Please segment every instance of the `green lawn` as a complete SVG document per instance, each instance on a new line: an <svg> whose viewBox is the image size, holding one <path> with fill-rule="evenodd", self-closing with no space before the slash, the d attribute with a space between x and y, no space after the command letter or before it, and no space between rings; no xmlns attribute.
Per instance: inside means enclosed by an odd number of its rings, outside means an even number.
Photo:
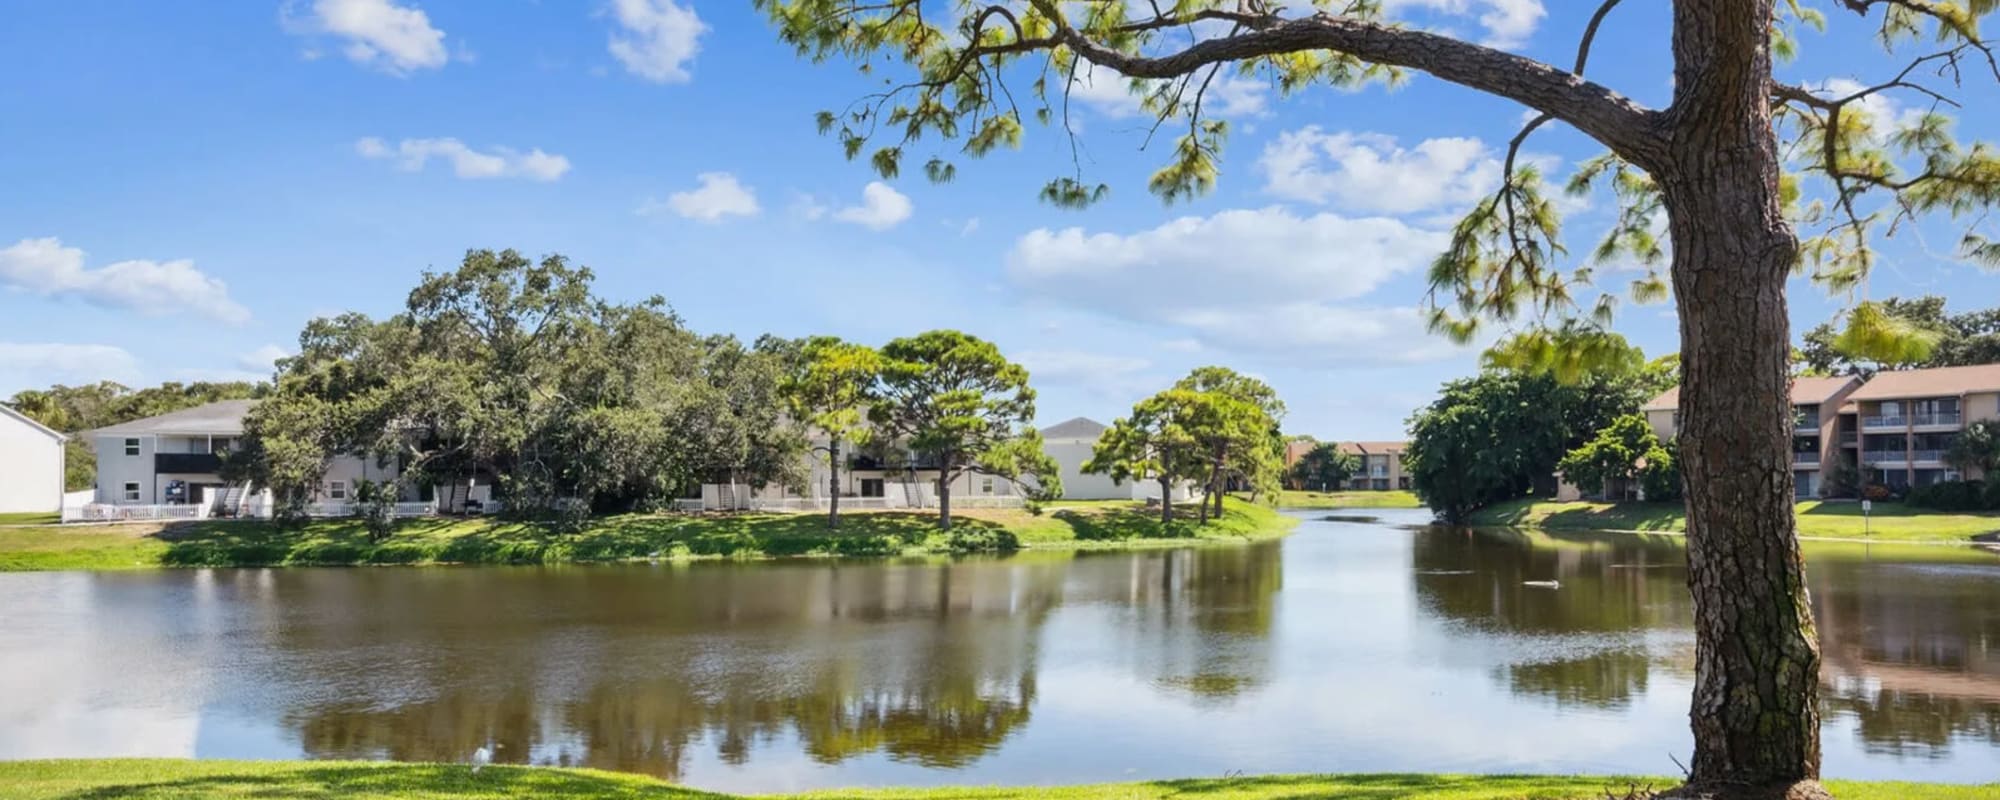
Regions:
<svg viewBox="0 0 2000 800"><path fill-rule="evenodd" d="M1537 500L1516 500L1477 511L1469 521L1472 525L1581 529L1681 532L1685 530L1684 507L1679 503L1638 503L1560 502ZM1935 512L1911 508L1900 503L1878 502L1873 505L1872 518L1867 524L1866 537L1883 541L1964 543L1979 534L2000 531L2000 513L1975 514ZM1799 534L1806 537L1864 538L1864 520L1859 502L1808 501L1796 505Z"/></svg>
<svg viewBox="0 0 2000 800"><path fill-rule="evenodd" d="M18 513L0 513L0 525L33 525L54 524L60 522L60 515L55 512L22 512Z"/></svg>
<svg viewBox="0 0 2000 800"><path fill-rule="evenodd" d="M1417 508L1423 505L1414 492L1403 490L1321 492L1285 490L1280 493L1278 505L1282 508L1306 509L1357 508Z"/></svg>
<svg viewBox="0 0 2000 800"><path fill-rule="evenodd" d="M732 558L827 555L879 556L927 553L994 552L1042 548L1097 549L1244 541L1283 536L1297 521L1268 508L1231 499L1225 516L1206 525L1195 524L1193 508L1178 508L1174 524L1163 527L1155 512L1133 502L1050 509L1040 516L1021 510L967 510L956 512L953 531L941 532L930 512L844 512L838 532L826 531L824 517L816 514L625 515L600 518L578 533L561 533L533 524L484 519L426 519L406 521L384 542L370 543L359 521L348 519L315 520L293 530L258 521L209 521L184 523L0 528L0 570L117 569L160 567L470 563L566 563L641 559Z"/></svg>
<svg viewBox="0 0 2000 800"><path fill-rule="evenodd" d="M476 776L460 765L341 762L261 762L161 760L0 761L0 795L17 800L233 798L277 798L387 800L406 798L568 798L572 800L729 800L746 797L691 790L641 776L591 770L524 767L489 767ZM765 800L833 800L1000 800L1028 796L1058 800L1165 800L1170 797L1209 800L1417 800L1602 800L1610 789L1620 796L1631 787L1663 789L1673 784L1668 778L1489 776L1388 774L1384 775L1294 775L1175 780L1025 789L1004 787L836 790L789 795L757 795ZM1974 800L1993 797L2000 785L1832 782L1828 786L1841 800Z"/></svg>

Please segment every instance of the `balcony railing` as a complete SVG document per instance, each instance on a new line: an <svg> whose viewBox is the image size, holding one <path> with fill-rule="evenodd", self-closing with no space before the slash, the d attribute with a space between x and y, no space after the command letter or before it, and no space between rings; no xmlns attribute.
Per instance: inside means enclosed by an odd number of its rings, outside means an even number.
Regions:
<svg viewBox="0 0 2000 800"><path fill-rule="evenodd" d="M1821 461L1821 454L1816 451L1795 451L1793 454L1793 461L1795 464L1808 465L1818 465Z"/></svg>
<svg viewBox="0 0 2000 800"><path fill-rule="evenodd" d="M1963 424L1963 415L1957 412L1940 412L1942 413L1919 414L1913 416L1913 423L1917 426L1933 426L1956 425Z"/></svg>
<svg viewBox="0 0 2000 800"><path fill-rule="evenodd" d="M1908 452L1901 450L1893 451L1865 451L1862 455L1862 462L1872 464L1897 463L1906 463L1908 456Z"/></svg>
<svg viewBox="0 0 2000 800"><path fill-rule="evenodd" d="M1915 450L1911 456L1912 460L1916 462L1943 462L1944 451L1940 450Z"/></svg>
<svg viewBox="0 0 2000 800"><path fill-rule="evenodd" d="M1895 416L1867 416L1862 418L1862 427L1867 428L1906 428L1909 420L1903 416L1897 415Z"/></svg>
<svg viewBox="0 0 2000 800"><path fill-rule="evenodd" d="M157 453L155 459L155 472L165 474L202 474L219 472L222 461L218 455L207 453Z"/></svg>
<svg viewBox="0 0 2000 800"><path fill-rule="evenodd" d="M1854 445L1858 443L1859 439L1859 434L1855 431L1843 431L1839 433L1839 442L1843 445Z"/></svg>

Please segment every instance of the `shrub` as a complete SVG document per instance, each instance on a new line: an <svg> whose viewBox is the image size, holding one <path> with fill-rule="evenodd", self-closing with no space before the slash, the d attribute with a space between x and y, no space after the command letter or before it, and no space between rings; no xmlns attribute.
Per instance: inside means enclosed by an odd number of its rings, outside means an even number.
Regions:
<svg viewBox="0 0 2000 800"><path fill-rule="evenodd" d="M2000 510L2000 480L1987 481L1983 490L1983 505L1990 510Z"/></svg>
<svg viewBox="0 0 2000 800"><path fill-rule="evenodd" d="M1891 487L1880 484L1871 483L1863 488L1862 495L1864 499L1875 501L1889 500L1895 497L1895 492Z"/></svg>
<svg viewBox="0 0 2000 800"><path fill-rule="evenodd" d="M1988 508L1986 486L1979 481L1945 481L1915 488L1910 491L1906 500L1907 504L1913 507L1947 511L1978 511Z"/></svg>

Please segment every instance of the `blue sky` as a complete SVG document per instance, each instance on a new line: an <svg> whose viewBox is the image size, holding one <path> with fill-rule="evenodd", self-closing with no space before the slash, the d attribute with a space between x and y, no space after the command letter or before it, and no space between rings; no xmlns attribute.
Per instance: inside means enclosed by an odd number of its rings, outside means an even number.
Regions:
<svg viewBox="0 0 2000 800"><path fill-rule="evenodd" d="M1338 439L1392 438L1440 382L1476 371L1474 354L1423 333L1412 310L1423 295L1422 270L1453 218L1494 182L1500 150L1522 121L1521 106L1420 77L1398 91L1313 89L1287 99L1253 79L1230 84L1217 96L1234 127L1216 192L1167 208L1143 189L1165 146L1143 149L1145 124L1113 80L1094 82L1075 96L1087 177L1113 185L1111 199L1083 213L1037 203L1037 189L1068 166L1069 144L1059 131L1030 127L1024 147L967 164L943 187L911 175L885 184L813 130L812 115L877 87L846 64L801 62L745 4L651 0L233 0L190 13L181 3L0 2L0 334L0 393L57 382L263 377L310 317L347 310L393 314L421 271L450 268L472 246L562 253L597 271L599 294L626 301L661 294L700 332L834 334L872 343L940 326L990 338L1034 372L1044 424L1081 414L1107 421L1195 365L1221 363L1268 378L1291 406L1290 430ZM1583 23L1577 8L1550 0L1398 0L1398 17L1566 64ZM1887 242L1869 294L1945 293L1955 309L1993 305L2000 278L1954 261L1951 226L1929 223ZM1621 6L1605 24L1591 76L1656 108L1671 97L1665 3ZM1879 81L1894 66L1868 38L1873 23L1840 12L1827 36L1809 34L1786 79ZM1677 333L1669 306L1625 307L1616 326L1652 354L1673 351ZM1600 150L1575 132L1549 126L1527 148L1558 172ZM1962 135L1990 139L2000 122L1995 86L1968 75ZM1607 196L1572 204L1565 240L1586 254L1614 211ZM1823 320L1843 302L1798 281L1792 299L1795 330Z"/></svg>

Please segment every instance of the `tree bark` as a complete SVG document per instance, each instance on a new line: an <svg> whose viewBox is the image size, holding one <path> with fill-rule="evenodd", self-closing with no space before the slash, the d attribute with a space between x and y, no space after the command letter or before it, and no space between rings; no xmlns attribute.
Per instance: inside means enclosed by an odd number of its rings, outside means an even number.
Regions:
<svg viewBox="0 0 2000 800"><path fill-rule="evenodd" d="M949 463L941 461L939 465L939 477L937 481L940 516L939 517L940 529L948 531L952 528L952 523L950 504L950 483L952 476Z"/></svg>
<svg viewBox="0 0 2000 800"><path fill-rule="evenodd" d="M839 502L840 494L839 490L840 446L838 438L832 438L829 447L829 472L828 485L830 505L829 509L828 526L829 530L837 529L839 518Z"/></svg>
<svg viewBox="0 0 2000 800"><path fill-rule="evenodd" d="M1668 115L1668 158L1652 169L1670 216L1673 279L1682 335L1679 446L1687 496L1688 579L1696 617L1696 679L1690 715L1696 745L1687 785L1678 792L1687 797L1826 797L1819 785L1820 746L1817 702L1820 660L1793 517L1786 281L1797 254L1797 238L1782 214L1778 180L1781 163L1769 113L1771 0L1678 0L1675 5L1676 100Z"/></svg>
<svg viewBox="0 0 2000 800"><path fill-rule="evenodd" d="M1161 521L1164 528L1171 523L1173 514L1171 496L1172 487L1170 478L1164 475L1158 479L1162 491L1161 500Z"/></svg>

